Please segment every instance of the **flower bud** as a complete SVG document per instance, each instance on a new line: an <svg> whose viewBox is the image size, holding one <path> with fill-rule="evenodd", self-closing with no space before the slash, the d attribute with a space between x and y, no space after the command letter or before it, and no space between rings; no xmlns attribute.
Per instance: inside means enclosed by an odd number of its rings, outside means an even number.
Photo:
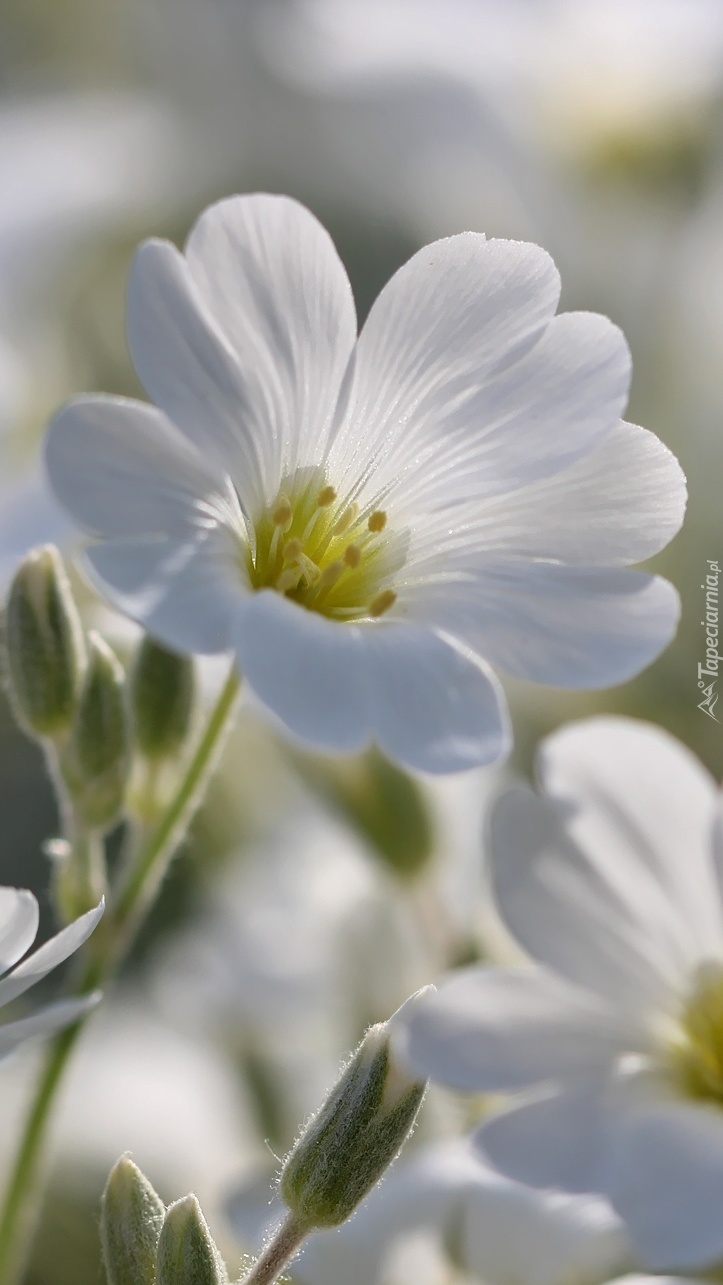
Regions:
<svg viewBox="0 0 723 1285"><path fill-rule="evenodd" d="M156 1277L156 1252L165 1211L164 1205L146 1178L128 1155L123 1155L111 1170L102 1199L100 1228L103 1257L109 1285L154 1285Z"/></svg>
<svg viewBox="0 0 723 1285"><path fill-rule="evenodd" d="M425 991L420 991L387 1021L370 1028L328 1098L297 1141L283 1165L278 1192L301 1224L311 1228L335 1227L345 1221L393 1161L411 1130L427 1084L415 1077L401 1064L391 1038L400 1019Z"/></svg>
<svg viewBox="0 0 723 1285"><path fill-rule="evenodd" d="M88 665L70 737L60 759L62 775L70 795L74 811L83 825L89 828L107 829L113 824L121 811L130 764L128 719L124 691L124 673L115 655L99 635L90 632Z"/></svg>
<svg viewBox="0 0 723 1285"><path fill-rule="evenodd" d="M62 735L71 725L81 682L85 659L83 631L66 574L57 550L51 546L44 546L29 553L16 572L7 599L5 627L9 695L18 721L31 735L46 738Z"/></svg>
<svg viewBox="0 0 723 1285"><path fill-rule="evenodd" d="M167 649L146 635L138 648L130 679L130 698L136 746L145 757L152 760L172 757L182 746L189 732L194 709L195 681L194 663L192 658Z"/></svg>
<svg viewBox="0 0 723 1285"><path fill-rule="evenodd" d="M168 1207L161 1231L157 1249L156 1285L227 1285L228 1278L226 1270L209 1230L196 1197L191 1194Z"/></svg>

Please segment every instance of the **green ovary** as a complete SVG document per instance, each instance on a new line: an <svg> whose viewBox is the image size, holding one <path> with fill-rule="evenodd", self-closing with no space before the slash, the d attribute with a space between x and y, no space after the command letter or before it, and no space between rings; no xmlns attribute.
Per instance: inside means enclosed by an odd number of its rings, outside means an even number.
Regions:
<svg viewBox="0 0 723 1285"><path fill-rule="evenodd" d="M360 513L358 505L342 503L320 469L302 470L281 487L275 500L254 524L255 548L247 551L247 570L254 589L273 588L304 607L334 619L349 620L381 616L394 604L397 595L389 585L390 577L404 562L401 539L387 530L387 514L380 510Z"/></svg>
<svg viewBox="0 0 723 1285"><path fill-rule="evenodd" d="M672 1065L676 1081L686 1096L723 1104L723 964L711 961L698 968L693 988L679 1019L679 1034L671 1049Z"/></svg>

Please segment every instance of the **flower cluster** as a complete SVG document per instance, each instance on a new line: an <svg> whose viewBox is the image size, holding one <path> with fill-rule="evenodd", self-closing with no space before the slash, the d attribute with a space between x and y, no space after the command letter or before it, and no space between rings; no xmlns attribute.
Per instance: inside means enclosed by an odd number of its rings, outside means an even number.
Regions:
<svg viewBox="0 0 723 1285"><path fill-rule="evenodd" d="M47 435L46 462L55 495L87 538L83 562L93 583L147 631L128 677L102 637L84 630L56 551L35 550L15 577L6 615L8 687L19 722L42 744L62 803L66 878L55 891L66 920L110 890L97 976L117 967L201 801L242 681L293 740L338 753L372 748L365 777L306 767L387 861L379 816L415 831L392 870L413 896L435 846L415 785L396 764L439 775L499 762L512 745L509 715L497 672L554 686L589 689L624 682L650 663L672 638L679 614L676 590L659 576L630 568L663 548L682 522L686 483L675 458L650 432L624 421L631 362L623 334L602 315L557 311L561 284L551 258L537 246L465 233L424 247L391 278L358 334L350 284L330 238L311 213L291 198L258 194L221 200L200 216L182 252L161 240L143 244L132 267L128 301L128 345L150 403L109 396L81 396L58 412ZM299 1279L353 1278L324 1239L367 1199L356 1229L373 1229L355 1264L366 1280L427 1279L430 1253L445 1280L452 1269L555 1285L581 1272L594 1283L623 1270L720 1270L723 1255L723 817L718 789L696 760L656 727L600 718L557 733L541 750L541 796L515 785L498 799L490 819L490 881L499 916L526 958L518 967L472 966L418 992L387 1021L372 1023L338 1080L290 1148L276 1185L287 1211L245 1279L247 1285L272 1285L311 1232ZM110 1285L228 1281L224 1264L194 1196L166 1208L140 1170L124 1156L108 1179L100 1229ZM429 1078L463 1091L525 1094L508 1109L485 1116L470 1145L437 1148L380 1196L372 1191L412 1130ZM82 943L99 920L103 905L78 917L0 984L0 1003L17 996ZM18 962L36 933L38 905L29 893L0 889L0 955L6 968ZM0 1051L81 1017L96 997L82 994L0 1028ZM232 654L232 668L205 726L196 737L193 653ZM22 1153L0 1237L10 1247L28 1159ZM119 822L127 829L118 863L106 860L105 839ZM527 1228L519 1248L508 1230L521 1217Z"/></svg>

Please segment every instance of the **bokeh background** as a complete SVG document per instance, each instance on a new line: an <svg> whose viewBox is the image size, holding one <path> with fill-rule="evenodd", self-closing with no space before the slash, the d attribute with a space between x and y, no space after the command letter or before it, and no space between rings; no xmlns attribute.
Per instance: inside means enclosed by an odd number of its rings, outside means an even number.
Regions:
<svg viewBox="0 0 723 1285"><path fill-rule="evenodd" d="M37 455L47 417L64 398L83 389L139 394L123 340L124 283L134 246L146 234L181 240L203 204L229 193L264 189L298 196L329 226L352 279L361 319L389 274L424 242L466 229L539 242L554 255L563 276L563 307L605 312L625 329L636 369L629 418L654 430L679 456L690 482L689 512L683 532L654 565L675 582L684 604L678 638L655 664L625 687L590 695L508 684L516 735L515 756L505 773L472 773L447 783L408 778L373 754L336 764L286 747L245 706L216 783L123 980L87 1038L60 1110L50 1191L29 1280L34 1285L98 1282L97 1199L108 1166L128 1148L168 1200L197 1189L233 1264L239 1260L224 1212L232 1192L275 1162L363 1029L449 965L508 950L485 898L482 837L485 809L506 772L531 773L535 744L559 723L603 710L656 721L686 742L719 778L723 775L723 727L698 709L697 665L704 655L701 584L708 560L723 559L723 11L720 0L63 0L0 0L0 584L31 545L53 539L72 553L73 537L46 491ZM45 843L58 821L40 756L0 708L0 881L34 887L44 909L43 933L52 931ZM37 1054L32 1051L1 1067L0 1160L10 1149ZM433 1095L415 1141L463 1129L475 1104ZM133 634L78 585L85 609L125 657Z"/></svg>

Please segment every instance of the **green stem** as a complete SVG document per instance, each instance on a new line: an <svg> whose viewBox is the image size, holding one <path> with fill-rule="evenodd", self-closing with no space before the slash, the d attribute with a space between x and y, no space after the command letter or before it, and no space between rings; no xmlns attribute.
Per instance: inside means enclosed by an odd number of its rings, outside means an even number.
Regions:
<svg viewBox="0 0 723 1285"><path fill-rule="evenodd" d="M213 709L206 728L165 814L143 844L115 906L111 907L88 944L90 959L72 992L80 996L109 981L125 953L162 880L173 853L184 836L217 761L241 682L234 668L229 675ZM25 1125L14 1166L10 1175L0 1222L0 1285L18 1285L25 1266L36 1217L35 1196L47 1130L55 1097L71 1054L86 1019L82 1019L52 1039Z"/></svg>
<svg viewBox="0 0 723 1285"><path fill-rule="evenodd" d="M199 805L223 745L223 733L229 724L240 686L240 679L236 670L232 668L209 719L208 724L176 792L163 816L142 845L128 873L113 910L114 923L125 944L154 898L166 872L169 860L182 840Z"/></svg>

